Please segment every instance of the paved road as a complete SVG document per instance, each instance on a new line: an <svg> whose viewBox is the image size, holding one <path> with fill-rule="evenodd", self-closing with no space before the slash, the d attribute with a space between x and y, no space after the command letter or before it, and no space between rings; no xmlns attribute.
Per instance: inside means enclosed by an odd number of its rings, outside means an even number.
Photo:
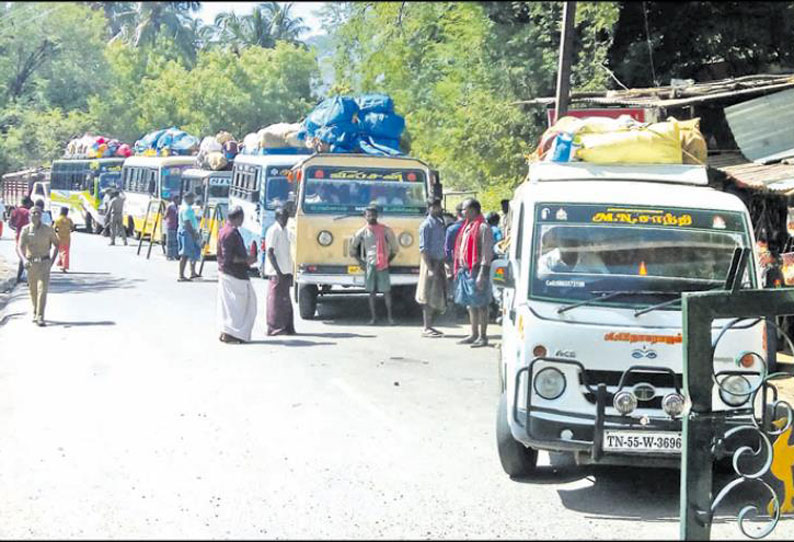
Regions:
<svg viewBox="0 0 794 542"><path fill-rule="evenodd" d="M106 239L77 233L72 245L73 274L54 273L47 311L49 328L37 328L30 320L26 286L18 286L0 319L0 538L589 538L677 538L678 471L575 467L541 453L543 471L537 482L511 481L502 471L495 451L494 412L497 399L496 349L471 350L453 343L466 332L462 325L446 324L447 339L420 339L417 318L405 318L394 328L365 326L367 307L365 298L336 298L323 306L319 321L297 321L298 337L268 339L264 332L264 281L254 280L260 307L253 345L236 346L219 343L215 326L216 264L207 263L204 282L176 283L176 266L156 251L149 262L129 246L106 247ZM9 232L0 242L0 255L12 257ZM736 536L735 525L718 525L714 534ZM775 532L780 537L791 534L791 523Z"/></svg>

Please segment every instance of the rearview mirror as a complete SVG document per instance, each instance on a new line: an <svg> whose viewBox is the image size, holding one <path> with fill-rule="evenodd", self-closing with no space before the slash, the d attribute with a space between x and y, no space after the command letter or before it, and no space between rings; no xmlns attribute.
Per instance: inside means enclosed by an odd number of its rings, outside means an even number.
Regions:
<svg viewBox="0 0 794 542"><path fill-rule="evenodd" d="M493 285L498 288L514 288L514 278L512 275L511 266L509 260L505 259L497 259L492 262L491 267L491 277Z"/></svg>

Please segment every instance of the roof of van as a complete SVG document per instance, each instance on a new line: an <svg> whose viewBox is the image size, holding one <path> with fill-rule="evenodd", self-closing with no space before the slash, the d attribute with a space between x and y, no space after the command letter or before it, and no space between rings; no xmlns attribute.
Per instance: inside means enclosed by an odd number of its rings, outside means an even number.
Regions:
<svg viewBox="0 0 794 542"><path fill-rule="evenodd" d="M529 179L531 183L552 181L595 180L605 181L614 180L622 180L708 186L707 170L705 166L697 165L667 164L611 164L607 165L584 162L572 162L562 163L546 161L530 163L529 172Z"/></svg>
<svg viewBox="0 0 794 542"><path fill-rule="evenodd" d="M542 202L613 204L636 206L651 206L697 208L746 212L746 206L737 196L705 186L672 185L659 182L580 180L571 181L546 181L538 183L524 183L517 189L515 197L527 203Z"/></svg>
<svg viewBox="0 0 794 542"><path fill-rule="evenodd" d="M127 158L124 163L125 166L143 166L156 167L174 165L195 164L196 160L196 156L192 156L174 155L175 156L161 157L135 156Z"/></svg>
<svg viewBox="0 0 794 542"><path fill-rule="evenodd" d="M292 165L304 159L308 155L302 154L274 154L256 155L238 154L235 158L235 163L251 165L263 165L267 166L272 165Z"/></svg>

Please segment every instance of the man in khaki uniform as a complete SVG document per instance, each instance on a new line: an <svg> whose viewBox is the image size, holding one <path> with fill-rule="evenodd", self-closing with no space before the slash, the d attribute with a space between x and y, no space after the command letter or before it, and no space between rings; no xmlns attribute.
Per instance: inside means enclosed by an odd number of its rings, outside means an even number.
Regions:
<svg viewBox="0 0 794 542"><path fill-rule="evenodd" d="M126 228L123 223L123 217L124 199L118 190L115 190L108 205L108 222L110 226L110 234L111 240L109 244L111 246L115 245L115 238L120 235L124 242L124 246L128 245Z"/></svg>
<svg viewBox="0 0 794 542"><path fill-rule="evenodd" d="M30 223L22 228L17 246L17 251L27 271L29 289L34 313L33 322L40 326L44 326L44 312L50 277L51 267L57 255L59 242L56 234L50 226L42 223L42 210L34 205L30 210ZM50 255L49 251L51 246L53 250Z"/></svg>

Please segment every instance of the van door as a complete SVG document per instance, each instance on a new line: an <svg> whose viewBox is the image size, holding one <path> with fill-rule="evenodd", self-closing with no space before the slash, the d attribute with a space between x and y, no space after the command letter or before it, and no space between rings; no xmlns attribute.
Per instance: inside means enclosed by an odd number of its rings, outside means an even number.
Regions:
<svg viewBox="0 0 794 542"><path fill-rule="evenodd" d="M520 285L522 266L522 259L527 257L523 248L526 228L524 224L525 205L522 201L517 209L513 210L511 230L513 238L509 245L508 258L513 276L514 288L503 288L502 353L502 366L499 371L502 376L506 375L506 364L514 362L519 354L521 346L519 334L517 328L516 295ZM501 385L506 386L504 380ZM522 267L528 267L525 263Z"/></svg>

